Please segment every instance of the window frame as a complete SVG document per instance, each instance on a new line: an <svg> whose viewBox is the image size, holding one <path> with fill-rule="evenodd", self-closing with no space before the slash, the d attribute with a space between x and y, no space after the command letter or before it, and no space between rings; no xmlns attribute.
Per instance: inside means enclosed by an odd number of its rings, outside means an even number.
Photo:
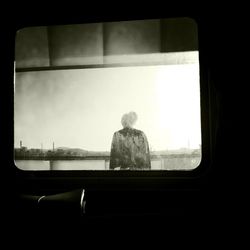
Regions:
<svg viewBox="0 0 250 250"><path fill-rule="evenodd" d="M55 182L57 182L59 186L64 182L76 183L74 185L83 184L88 187L94 188L97 187L110 188L119 187L126 188L137 187L141 188L164 187L173 181L176 182L187 180L197 180L206 175L210 168L212 157L211 126L211 89L205 49L202 42L206 43L201 39L200 32L200 26L202 23L199 19L193 16L189 16L196 21L198 30L199 57L200 77L200 95L201 127L201 136L202 140L201 147L201 162L194 170L161 170L139 171L114 171L100 170L96 171L86 170L67 170L59 171L61 170L45 171L32 171L22 170L17 167L14 162L14 145L13 148L13 163L11 167L18 177L24 181ZM173 16L177 18L183 16ZM12 130L14 132L14 122ZM172 17L165 17L167 18L173 18ZM65 67L59 67L62 69ZM14 140L14 135L12 139Z"/></svg>

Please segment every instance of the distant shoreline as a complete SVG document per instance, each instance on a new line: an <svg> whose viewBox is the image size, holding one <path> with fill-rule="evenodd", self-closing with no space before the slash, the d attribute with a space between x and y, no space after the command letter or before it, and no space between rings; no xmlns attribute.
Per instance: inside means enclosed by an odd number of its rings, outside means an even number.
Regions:
<svg viewBox="0 0 250 250"><path fill-rule="evenodd" d="M61 160L109 160L110 156L108 155L102 155L98 156L15 156L14 159L17 160L42 160L46 161ZM180 153L181 154L175 153L177 154L151 154L151 159L170 158L184 158L182 157L188 158L199 157L202 155L199 153L192 153L188 154Z"/></svg>

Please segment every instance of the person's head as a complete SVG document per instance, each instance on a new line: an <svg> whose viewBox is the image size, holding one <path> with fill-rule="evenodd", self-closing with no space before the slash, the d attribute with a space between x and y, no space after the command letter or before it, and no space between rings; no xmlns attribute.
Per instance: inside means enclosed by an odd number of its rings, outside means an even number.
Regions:
<svg viewBox="0 0 250 250"><path fill-rule="evenodd" d="M132 128L137 120L137 114L134 112L132 111L123 115L121 121L122 125L124 128L128 127Z"/></svg>

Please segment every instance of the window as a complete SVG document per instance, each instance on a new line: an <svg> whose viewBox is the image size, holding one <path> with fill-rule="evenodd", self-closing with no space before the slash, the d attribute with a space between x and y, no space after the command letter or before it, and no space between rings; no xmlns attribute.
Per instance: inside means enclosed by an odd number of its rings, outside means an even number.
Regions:
<svg viewBox="0 0 250 250"><path fill-rule="evenodd" d="M30 27L19 30L16 36L16 60L14 108L14 131L15 165L22 170L179 170L192 170L199 166L201 159L201 131L200 84L197 24L191 18L177 18L175 19L161 19L98 23L42 27ZM146 160L147 155L150 163L148 168L144 167ZM136 112L136 119L129 119ZM113 168L111 163L112 159L116 163Z"/></svg>

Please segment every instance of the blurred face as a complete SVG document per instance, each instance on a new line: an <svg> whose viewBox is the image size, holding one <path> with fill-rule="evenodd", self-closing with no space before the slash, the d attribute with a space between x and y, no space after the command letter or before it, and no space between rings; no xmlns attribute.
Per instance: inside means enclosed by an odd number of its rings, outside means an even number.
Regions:
<svg viewBox="0 0 250 250"><path fill-rule="evenodd" d="M137 118L137 114L135 112L132 112L125 114L122 119L123 120L122 123L124 127L130 127L132 128L136 122Z"/></svg>
<svg viewBox="0 0 250 250"><path fill-rule="evenodd" d="M137 116L135 112L131 112L130 114L131 120L131 127L134 126L137 120Z"/></svg>

